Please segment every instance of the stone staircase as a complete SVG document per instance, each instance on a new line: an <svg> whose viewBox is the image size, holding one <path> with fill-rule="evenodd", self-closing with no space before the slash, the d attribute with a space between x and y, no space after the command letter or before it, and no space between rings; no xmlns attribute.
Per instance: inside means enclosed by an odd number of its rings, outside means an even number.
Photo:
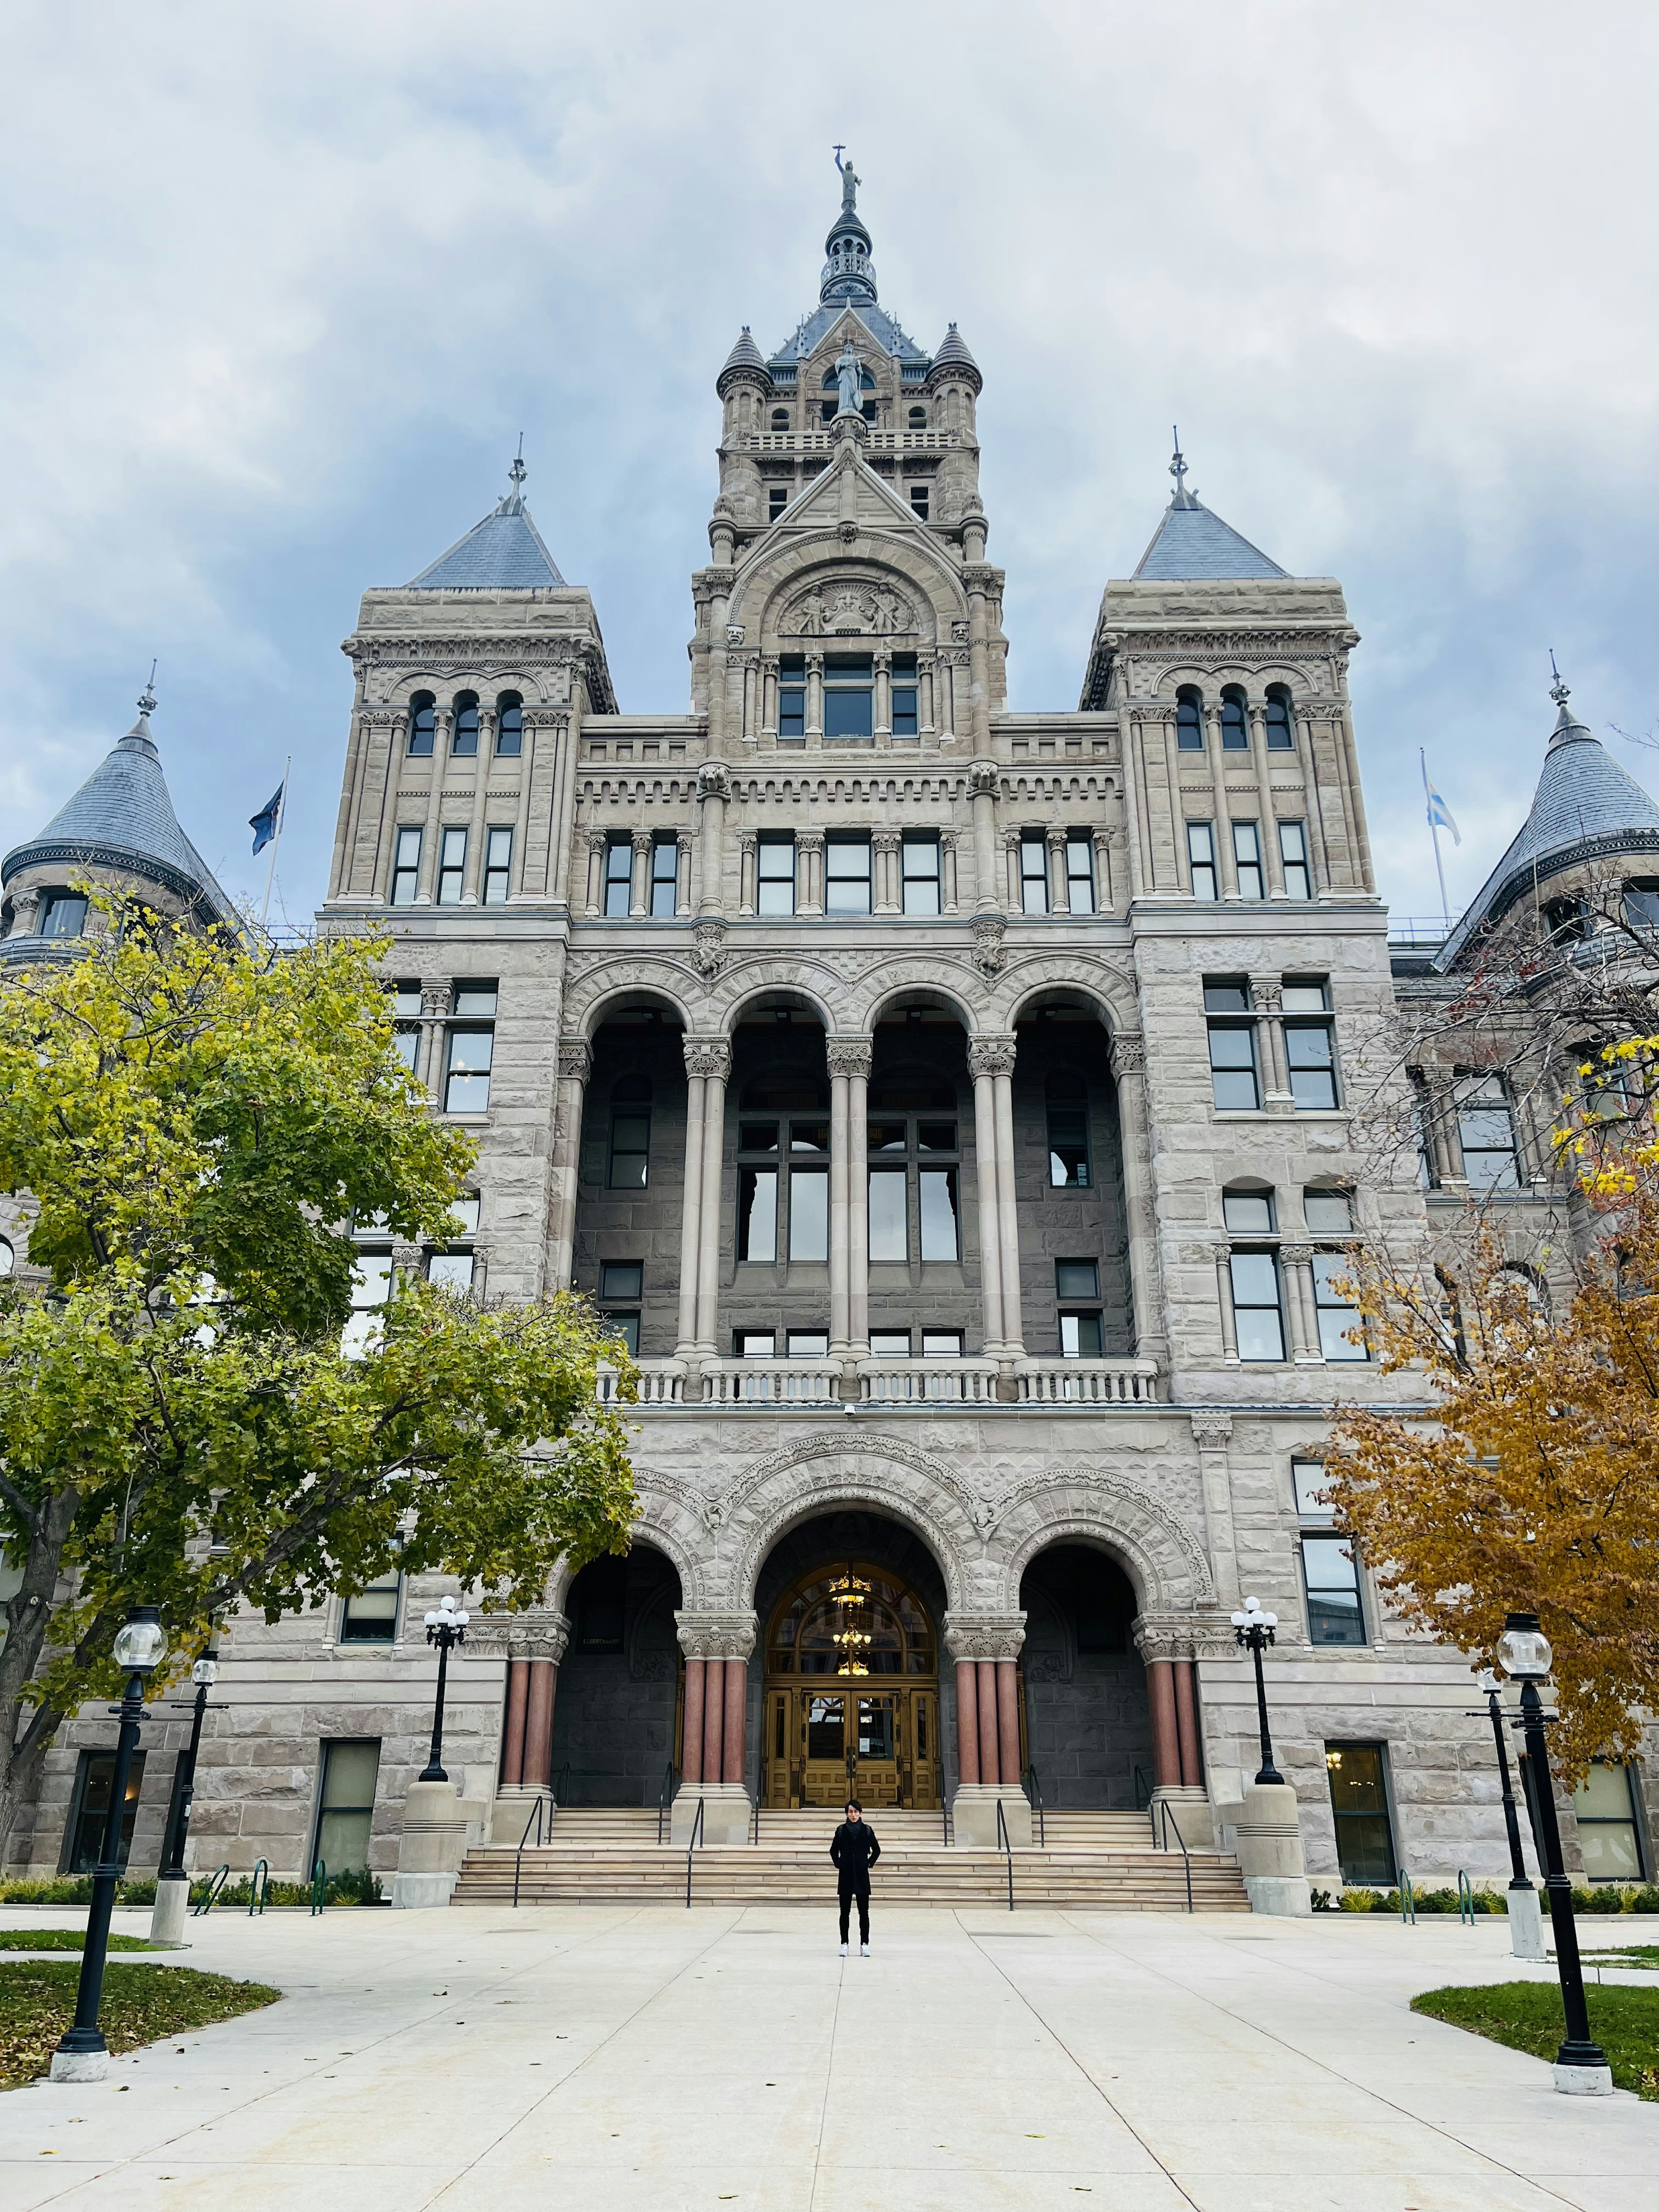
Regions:
<svg viewBox="0 0 1659 2212"><path fill-rule="evenodd" d="M518 1852L511 1846L482 1846L468 1852L453 1902L460 1906L512 1904L516 1874L520 1905L629 1904L684 1905L688 1855L684 1848L658 1844L655 1810L576 1808L558 1812L550 1844ZM1187 1910L1188 1863L1178 1852L1153 1850L1145 1814L1063 1812L1047 1814L1045 1845L1012 1853L1015 1907L1117 1911ZM829 1905L835 1893L828 1852L837 1813L761 1809L757 1844L701 1847L691 1856L691 1901L703 1905ZM877 1878L884 1906L1006 1907L1009 1859L1002 1851L945 1846L940 1814L884 1809L871 1816L884 1848ZM1248 1911L1247 1894L1233 1857L1189 1847L1193 1908L1203 1911Z"/></svg>

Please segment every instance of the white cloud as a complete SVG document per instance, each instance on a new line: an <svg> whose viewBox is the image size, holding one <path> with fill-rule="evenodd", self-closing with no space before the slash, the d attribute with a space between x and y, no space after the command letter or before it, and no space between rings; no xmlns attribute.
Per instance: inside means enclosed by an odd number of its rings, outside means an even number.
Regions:
<svg viewBox="0 0 1659 2212"><path fill-rule="evenodd" d="M1406 912L1430 910L1434 878L1415 781L1419 743L1466 832L1449 864L1455 896L1471 894L1523 811L1550 719L1544 649L1553 643L1593 726L1652 725L1653 221L1644 151L1656 38L1650 12L1620 0L1567 17L1538 0L1426 4L938 5L791 20L615 3L603 13L489 0L231 9L175 3L139 10L99 4L19 7L8 20L0 415L9 450L0 525L0 842L36 829L125 726L152 652L162 659L158 731L186 824L234 887L257 884L243 823L292 750L297 789L283 890L295 914L318 896L331 834L349 687L337 650L363 586L409 575L486 508L522 427L537 515L565 571L592 586L625 703L684 704L690 569L704 557L717 417L711 383L739 322L774 345L815 296L821 237L836 203L830 143L854 148L886 299L926 344L959 319L988 379L981 419L993 556L1006 565L1016 702L1074 702L1101 586L1136 560L1165 496L1168 423L1179 419L1199 488L1227 519L1292 570L1340 575L1364 641L1353 665L1360 743L1384 884Z"/></svg>

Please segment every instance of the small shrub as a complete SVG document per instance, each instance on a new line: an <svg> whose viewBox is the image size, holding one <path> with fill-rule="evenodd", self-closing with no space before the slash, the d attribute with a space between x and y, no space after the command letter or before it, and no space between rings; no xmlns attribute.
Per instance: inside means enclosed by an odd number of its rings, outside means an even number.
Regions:
<svg viewBox="0 0 1659 2212"><path fill-rule="evenodd" d="M327 1879L323 1902L330 1905L376 1905L383 1901L380 1878L365 1869L346 1871ZM312 1885L271 1880L264 1887L264 1901L271 1906L308 1906L313 1902ZM252 1877L243 1876L228 1882L213 1899L215 1908L247 1908L252 1900ZM192 1882L191 1901L192 1906L200 1905L208 1895L211 1876Z"/></svg>
<svg viewBox="0 0 1659 2212"><path fill-rule="evenodd" d="M1628 1893L1615 1884L1600 1884L1586 1892L1574 1890L1573 1894L1575 1909L1579 1911L1595 1913L1619 1913L1626 1909L1626 1899Z"/></svg>
<svg viewBox="0 0 1659 2212"><path fill-rule="evenodd" d="M1346 1911L1364 1913L1380 1909L1383 1901L1379 1893L1368 1888L1346 1888L1342 1892L1339 1902L1339 1909Z"/></svg>
<svg viewBox="0 0 1659 2212"><path fill-rule="evenodd" d="M15 1879L0 1882L0 1904L19 1904L90 1906L93 1887L91 1876L65 1877L35 1880ZM117 1883L117 1904L136 1905L154 1904L155 1883L153 1878Z"/></svg>
<svg viewBox="0 0 1659 2212"><path fill-rule="evenodd" d="M1310 1903L1314 1911L1329 1911L1336 1909L1331 1892L1315 1887L1310 1889Z"/></svg>
<svg viewBox="0 0 1659 2212"><path fill-rule="evenodd" d="M1638 1913L1659 1913L1659 1885L1649 1884L1637 1888L1631 1893L1628 1909Z"/></svg>
<svg viewBox="0 0 1659 2212"><path fill-rule="evenodd" d="M1442 1888L1417 1893L1414 1900L1415 1909L1419 1913L1435 1914L1455 1914L1459 1909L1458 1895L1455 1890Z"/></svg>

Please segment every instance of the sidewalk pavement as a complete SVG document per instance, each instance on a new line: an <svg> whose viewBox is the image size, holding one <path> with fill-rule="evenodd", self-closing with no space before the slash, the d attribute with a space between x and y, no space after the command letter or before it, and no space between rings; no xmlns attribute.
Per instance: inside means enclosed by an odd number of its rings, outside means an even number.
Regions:
<svg viewBox="0 0 1659 2212"><path fill-rule="evenodd" d="M1347 1916L1299 1921L1032 1911L882 1911L878 1893L872 1959L836 1956L833 1908L471 1910L234 1914L187 1923L191 1950L162 1957L278 1984L283 2003L115 2062L102 2085L36 2085L0 2097L0 2203L10 2212L50 2205L84 2212L1652 2212L1659 2203L1659 2105L1558 2096L1547 2064L1409 2012L1412 1994L1448 1983L1517 1978L1504 1921L1400 1923ZM0 1910L0 1925L76 1925L76 1915ZM121 1931L143 1934L147 1914L118 1914Z"/></svg>

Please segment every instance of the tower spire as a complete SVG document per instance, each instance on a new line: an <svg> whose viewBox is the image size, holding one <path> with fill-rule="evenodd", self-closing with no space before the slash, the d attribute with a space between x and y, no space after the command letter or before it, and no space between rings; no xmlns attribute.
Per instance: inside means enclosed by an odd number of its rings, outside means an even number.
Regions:
<svg viewBox="0 0 1659 2212"><path fill-rule="evenodd" d="M158 702L154 691L154 684L157 662L154 658L149 678L137 702L141 720L147 723L149 715L156 709Z"/></svg>
<svg viewBox="0 0 1659 2212"><path fill-rule="evenodd" d="M1172 431L1174 450L1170 472L1176 480L1176 489L1171 503L1172 509L1189 510L1199 505L1194 495L1187 491L1185 480L1188 469L1180 447L1177 425Z"/></svg>
<svg viewBox="0 0 1659 2212"><path fill-rule="evenodd" d="M877 298L876 273L870 259L872 240L856 208L856 192L861 181L850 160L843 161L844 143L835 146L835 161L842 179L842 207L826 240L826 261L822 276L820 298L823 305L875 304Z"/></svg>

